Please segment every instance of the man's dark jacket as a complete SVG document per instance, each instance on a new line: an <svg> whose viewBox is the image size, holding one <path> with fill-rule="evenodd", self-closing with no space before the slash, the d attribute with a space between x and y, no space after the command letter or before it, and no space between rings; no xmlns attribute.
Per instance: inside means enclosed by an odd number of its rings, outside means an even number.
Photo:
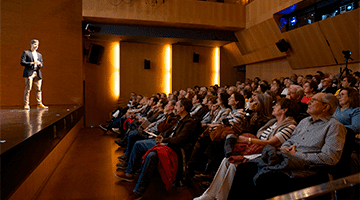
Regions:
<svg viewBox="0 0 360 200"><path fill-rule="evenodd" d="M24 66L25 66L23 74L23 77L28 77L32 75L34 71L34 64L32 64L30 63L35 61L34 60L31 50L26 50L22 53L21 60L21 65ZM37 53L38 57L38 61L42 63L42 66L36 66L39 68L36 70L38 75L41 80L42 78L41 68L43 67L43 60L42 56L38 51Z"/></svg>

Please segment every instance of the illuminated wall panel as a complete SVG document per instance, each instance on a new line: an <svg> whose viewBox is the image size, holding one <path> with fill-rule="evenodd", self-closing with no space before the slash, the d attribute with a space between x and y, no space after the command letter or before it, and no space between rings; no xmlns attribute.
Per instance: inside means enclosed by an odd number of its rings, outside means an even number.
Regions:
<svg viewBox="0 0 360 200"><path fill-rule="evenodd" d="M112 94L114 98L118 99L120 94L120 44L119 42L115 42L111 44L111 53L112 69L112 74L110 80L110 86Z"/></svg>
<svg viewBox="0 0 360 200"><path fill-rule="evenodd" d="M214 55L213 74L212 73L213 79L212 79L213 81L213 85L219 85L220 87L220 51L219 47L216 47L214 50Z"/></svg>
<svg viewBox="0 0 360 200"><path fill-rule="evenodd" d="M168 94L172 92L172 46L170 45L166 45L165 48L165 53L164 57L165 63L165 67L164 84L164 91L162 91L166 94Z"/></svg>

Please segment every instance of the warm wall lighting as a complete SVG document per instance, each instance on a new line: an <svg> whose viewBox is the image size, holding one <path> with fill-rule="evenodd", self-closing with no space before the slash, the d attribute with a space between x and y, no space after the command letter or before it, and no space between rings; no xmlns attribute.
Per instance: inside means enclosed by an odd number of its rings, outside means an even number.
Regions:
<svg viewBox="0 0 360 200"><path fill-rule="evenodd" d="M220 86L220 51L219 47L216 47L214 50L214 64L213 81L213 85L217 85L216 84Z"/></svg>
<svg viewBox="0 0 360 200"><path fill-rule="evenodd" d="M165 53L164 57L165 65L164 83L164 93L167 94L171 93L172 91L172 71L172 46L170 45L166 45L165 48Z"/></svg>
<svg viewBox="0 0 360 200"><path fill-rule="evenodd" d="M113 69L111 79L111 90L114 98L118 99L120 94L120 43L118 42L113 42L111 46L111 51L112 55L111 62L112 60Z"/></svg>

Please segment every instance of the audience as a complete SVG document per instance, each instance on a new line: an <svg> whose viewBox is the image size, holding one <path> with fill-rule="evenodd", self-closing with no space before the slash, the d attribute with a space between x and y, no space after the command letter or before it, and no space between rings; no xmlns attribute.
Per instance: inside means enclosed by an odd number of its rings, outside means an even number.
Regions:
<svg viewBox="0 0 360 200"><path fill-rule="evenodd" d="M237 138L228 137L227 141L234 139L235 141L244 144L242 145L248 144L249 147L251 143L258 144L260 146L271 145L277 147L290 138L292 133L296 127L296 123L292 116L298 111L297 104L292 103L292 101L288 99L280 99L277 103L273 108L272 115L277 118L271 120L264 126L257 131L257 139L254 137L237 136L239 137ZM224 158L209 188L199 197L193 200L211 200L215 198L218 200L226 200L235 174L237 165L242 162L237 161L235 157L238 155L232 154L232 148L225 154L229 153L229 155ZM234 155L230 159L230 155Z"/></svg>
<svg viewBox="0 0 360 200"><path fill-rule="evenodd" d="M304 91L304 95L302 99L301 100L302 103L306 103L311 99L314 94L316 94L318 86L316 82L314 81L312 81L308 80L308 82L307 80L303 86Z"/></svg>
<svg viewBox="0 0 360 200"><path fill-rule="evenodd" d="M280 95L281 97L285 97L288 93L289 88L291 84L291 82L289 78L285 78L284 81L284 85L285 87L282 91Z"/></svg>
<svg viewBox="0 0 360 200"><path fill-rule="evenodd" d="M302 120L295 129L291 138L282 144L280 151L276 153L276 149L269 145L265 146L261 157L256 158L238 166L231 190L228 199L239 199L239 193L243 199L263 199L271 197L275 195L288 192L290 178L305 177L318 173L310 170L305 166L311 164L335 165L339 160L341 156L345 140L346 130L344 126L332 116L338 106L338 102L335 96L331 94L322 93L318 93L308 102L309 106L307 111L311 116ZM271 158L265 159L271 155Z"/></svg>
<svg viewBox="0 0 360 200"><path fill-rule="evenodd" d="M320 90L320 92L327 93L335 94L336 90L336 88L332 86L332 82L334 82L329 78L331 77L327 77L322 80L322 84Z"/></svg>
<svg viewBox="0 0 360 200"><path fill-rule="evenodd" d="M159 135L158 128L157 128L160 123L167 119L167 118L173 111L176 101L173 100L161 105L164 108L162 113L157 116L154 121L143 129L141 126L129 131L127 138L127 144L124 156L118 157L121 162L120 164L117 164L117 167L121 169L126 169L128 165L128 159L130 156L133 146L135 143L137 141L149 138L152 138L153 136L148 134L152 134Z"/></svg>
<svg viewBox="0 0 360 200"><path fill-rule="evenodd" d="M352 129L355 133L355 134L359 134L360 132L360 121L359 94L357 90L352 88L343 88L338 96L339 102L339 106L336 110L333 116L334 117L348 128Z"/></svg>
<svg viewBox="0 0 360 200"><path fill-rule="evenodd" d="M193 107L190 112L190 116L196 121L201 121L204 116L209 110L207 105L203 104L204 100L204 96L200 94L195 94L192 100L193 106ZM207 98L206 101L207 103Z"/></svg>
<svg viewBox="0 0 360 200"><path fill-rule="evenodd" d="M192 102L184 98L179 100L176 104L175 109L175 114L179 116L179 120L175 125L173 129L156 137L156 147L161 148L158 146L161 146L163 150L153 151L148 151L145 155L143 159L143 163L141 167L141 171L136 185L132 193L124 199L137 199L142 197L151 181L153 176L155 175L158 170L158 163L161 162L161 164L164 169L165 173L161 173L162 179L166 184L166 188L169 189L174 181L176 177L172 176L174 171L176 176L178 166L176 162L183 160L180 158L173 159L178 155L181 148L190 140L192 132L195 130L196 125L195 121L191 118L189 113L192 107ZM120 175L116 174L116 177L122 180L128 180L132 177L134 181L134 175L130 174L124 174ZM169 156L163 156L165 152ZM157 153L161 151L161 155ZM166 172L170 171L170 175ZM166 158L171 159L167 160ZM171 167L176 166L173 168Z"/></svg>
<svg viewBox="0 0 360 200"><path fill-rule="evenodd" d="M148 98L132 91L127 107L113 110L111 119L106 126L99 126L105 133L110 130L121 129L126 134L122 141L122 146L126 146L125 155L118 157L121 162L117 165L119 169L124 169L125 173L115 175L122 181L132 182L140 175L137 185L128 199L140 198L145 191L152 177L158 169L167 190L171 187L175 181L182 179L182 164L188 164L188 173L209 177L210 182L202 185L211 186L196 200L207 199L238 199L239 190L246 192L244 196L252 199L272 197L282 191L278 189L292 178L313 175L304 165L315 164L335 165L341 155L346 131L344 126L353 130L356 134L360 134L359 72L340 78L339 74L325 74L319 70L314 75L309 74L305 76L293 74L288 78L272 79L270 87L266 81L256 77L252 80L247 78L244 83L237 81L235 85L202 87L198 86L184 90L175 91L167 96L165 93L158 93ZM287 165L282 161L271 170L267 167L274 163L266 163L264 157L274 152L282 157L273 159L286 159ZM186 147L192 154L187 163L182 163L180 148ZM246 156L255 153L260 153L263 148L262 155L256 158ZM194 147L190 145L189 140L197 141ZM202 130L195 128L197 122L201 124ZM220 165L218 172L213 171ZM240 170L244 177L240 178ZM163 168L157 168L161 164ZM250 191L252 195L246 195Z"/></svg>

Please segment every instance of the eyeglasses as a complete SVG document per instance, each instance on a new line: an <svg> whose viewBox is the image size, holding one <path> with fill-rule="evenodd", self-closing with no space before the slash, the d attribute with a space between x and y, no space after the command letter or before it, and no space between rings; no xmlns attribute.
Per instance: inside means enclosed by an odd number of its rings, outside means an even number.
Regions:
<svg viewBox="0 0 360 200"><path fill-rule="evenodd" d="M324 104L328 104L318 99L312 98L308 101L312 103L316 101L321 103Z"/></svg>

